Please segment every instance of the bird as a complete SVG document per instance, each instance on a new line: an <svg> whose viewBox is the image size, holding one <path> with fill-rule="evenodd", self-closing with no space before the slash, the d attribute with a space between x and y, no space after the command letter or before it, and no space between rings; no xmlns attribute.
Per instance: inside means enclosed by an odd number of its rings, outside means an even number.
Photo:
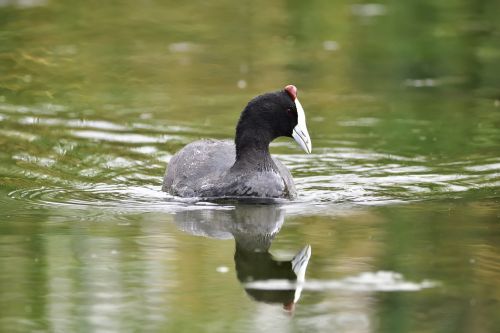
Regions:
<svg viewBox="0 0 500 333"><path fill-rule="evenodd" d="M312 145L306 124L305 112L297 96L298 90L294 85L287 85L281 90L262 94L251 99L241 113L237 124L234 142L230 140L203 139L190 143L177 152L170 160L164 176L162 190L174 196L186 198L239 199L297 199L297 193L291 173L284 164L270 154L269 145L274 139L284 136L293 138L306 153L311 153Z"/></svg>

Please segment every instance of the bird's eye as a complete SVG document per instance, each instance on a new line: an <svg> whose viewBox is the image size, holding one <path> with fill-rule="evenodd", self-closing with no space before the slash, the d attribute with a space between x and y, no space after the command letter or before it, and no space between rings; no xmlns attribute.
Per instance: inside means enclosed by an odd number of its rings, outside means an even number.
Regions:
<svg viewBox="0 0 500 333"><path fill-rule="evenodd" d="M287 108L287 110L286 110L288 115L291 116L293 116L293 110L291 108Z"/></svg>

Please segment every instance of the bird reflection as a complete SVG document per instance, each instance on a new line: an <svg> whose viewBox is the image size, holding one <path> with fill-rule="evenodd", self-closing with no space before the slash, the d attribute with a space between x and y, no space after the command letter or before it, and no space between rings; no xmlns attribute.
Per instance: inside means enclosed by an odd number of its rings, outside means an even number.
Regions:
<svg viewBox="0 0 500 333"><path fill-rule="evenodd" d="M285 310L292 311L300 296L307 266L311 253L311 248L308 244L291 259L283 261L275 258L269 251L273 240L280 230L284 222L284 210L276 205L243 205L239 204L232 209L222 210L215 209L199 210L191 210L180 212L175 215L175 222L179 229L191 234L213 238L224 239L234 238L236 245L234 258L237 277L247 292L254 300L269 303L281 303ZM291 282L289 289L273 289L272 284L267 288L255 288L251 282L272 280L286 280Z"/></svg>

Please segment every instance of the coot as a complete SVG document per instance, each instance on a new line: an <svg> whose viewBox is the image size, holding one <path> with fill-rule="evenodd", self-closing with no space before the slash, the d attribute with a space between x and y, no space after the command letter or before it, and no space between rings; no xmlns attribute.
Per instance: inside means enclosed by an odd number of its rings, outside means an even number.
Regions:
<svg viewBox="0 0 500 333"><path fill-rule="evenodd" d="M282 136L293 137L306 153L311 153L311 142L307 129L304 111L297 97L297 87L288 84L283 90L264 94L256 97L251 100L242 112L236 128L236 135L234 143L227 140L200 140L187 145L173 156L169 164L164 178L162 190L176 196L185 197L218 198L280 198L293 199L297 196L292 176L287 168L277 159L271 156L269 150L269 144L276 138Z"/></svg>

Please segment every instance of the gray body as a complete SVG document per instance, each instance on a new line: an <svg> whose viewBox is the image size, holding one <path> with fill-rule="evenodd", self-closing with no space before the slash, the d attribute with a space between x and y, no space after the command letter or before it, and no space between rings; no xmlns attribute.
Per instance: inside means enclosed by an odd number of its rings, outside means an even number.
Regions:
<svg viewBox="0 0 500 333"><path fill-rule="evenodd" d="M184 197L229 198L251 197L256 198L281 198L292 199L296 198L296 191L292 176L287 168L277 159L272 157L271 167L264 170L260 170L250 167L233 167L236 156L236 151L234 142L228 140L224 141L218 140L200 140L189 144L174 155L170 161L164 179L162 190L176 196Z"/></svg>

